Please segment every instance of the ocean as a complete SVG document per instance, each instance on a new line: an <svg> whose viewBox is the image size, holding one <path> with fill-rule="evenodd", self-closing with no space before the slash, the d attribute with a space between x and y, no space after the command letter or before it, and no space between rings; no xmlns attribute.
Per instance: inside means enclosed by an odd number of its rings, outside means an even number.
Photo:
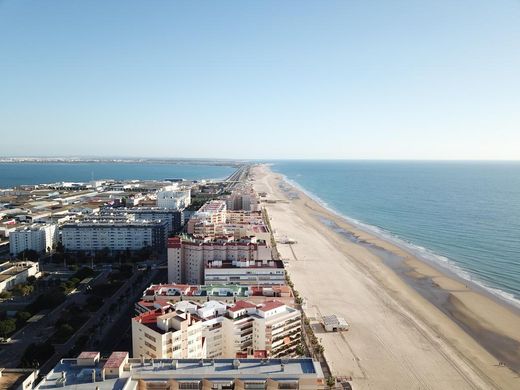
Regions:
<svg viewBox="0 0 520 390"><path fill-rule="evenodd" d="M235 168L228 166L155 163L0 163L0 188L9 188L17 185L51 183L63 181L74 182L85 182L94 179L149 179L156 180L178 178L197 180L211 178L216 179L225 178L234 172Z"/></svg>
<svg viewBox="0 0 520 390"><path fill-rule="evenodd" d="M419 257L438 265L479 286L498 297L520 308L520 162L391 162L369 161L271 161L273 170L282 174L290 181L330 209L365 229L384 237L406 248Z"/></svg>

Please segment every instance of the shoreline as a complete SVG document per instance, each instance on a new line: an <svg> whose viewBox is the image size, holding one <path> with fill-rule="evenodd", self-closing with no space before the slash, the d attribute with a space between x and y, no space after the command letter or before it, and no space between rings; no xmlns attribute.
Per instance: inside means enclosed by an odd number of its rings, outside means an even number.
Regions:
<svg viewBox="0 0 520 390"><path fill-rule="evenodd" d="M471 279L471 272L463 269L451 260L445 256L437 254L431 250L403 239L380 227L368 224L356 219L343 214L329 206L326 202L317 195L309 191L295 181L283 174L272 170L269 164L269 168L275 175L280 175L284 182L288 184L304 194L329 212L341 219L354 228L359 230L368 235L372 235L397 247L448 277L466 285L469 285L472 290L484 294L497 303L506 307L520 315L520 300L516 298L513 294L502 290L500 288L487 285L484 282ZM359 240L359 237L350 232L345 232L352 235L355 239ZM442 258L446 259L446 265L440 260L434 260ZM430 258L419 252L423 250ZM460 274L468 275L466 278Z"/></svg>
<svg viewBox="0 0 520 390"><path fill-rule="evenodd" d="M329 301L344 302L336 295L347 293L344 286L359 284L358 288L346 289L356 299L347 307L341 308L354 329L340 339L334 335L323 333L326 356L336 374L349 375L360 381L361 387L384 383L377 370L394 374L393 379L404 388L416 387L443 388L456 385L462 388L513 388L520 385L518 375L508 368L498 364L500 360L516 370L520 369L520 334L514 330L520 328L520 316L495 298L473 290L456 278L448 276L395 244L361 229L311 196L264 165L255 167L254 184L261 190L269 189L267 197L275 199L273 204L264 204L273 220L273 228L276 234L285 233L292 238L298 232L298 243L290 248L297 253L287 269L296 286L308 302L307 314L312 318L312 310L319 312L328 309ZM402 366L376 355L382 345L393 360L398 353L409 356ZM395 327L395 334L382 336L384 329L375 334L371 328L376 328L382 320L389 327ZM327 254L331 259L315 265L299 259L312 251L314 261ZM363 336L352 337L356 330L356 322L371 324ZM313 288L329 284L332 289L337 284L338 292L314 292ZM436 367L442 372L450 373L449 378L430 380ZM356 300L367 300L359 315L355 316ZM382 317L377 311L367 309L370 305L392 313ZM409 341L414 338L417 345L404 346L397 339ZM291 258L291 253L279 244L283 257ZM379 359L376 367L365 355L369 355L371 359ZM337 281L330 279L330 272L337 274ZM401 329L403 318L406 318L406 328ZM287 221L290 216L302 221ZM298 223L305 222L305 231ZM300 238L311 241L300 243ZM340 268L349 268L348 274ZM322 244L313 243L319 239ZM410 372L415 374L409 379ZM329 273L324 267L330 267ZM374 297L367 296L375 292Z"/></svg>

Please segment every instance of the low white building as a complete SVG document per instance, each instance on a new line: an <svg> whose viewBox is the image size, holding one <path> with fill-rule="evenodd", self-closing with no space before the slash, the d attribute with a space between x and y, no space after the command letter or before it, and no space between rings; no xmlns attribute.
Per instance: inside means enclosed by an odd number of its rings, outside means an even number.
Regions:
<svg viewBox="0 0 520 390"><path fill-rule="evenodd" d="M28 250L33 250L39 253L44 253L51 250L55 245L57 241L57 227L53 223L48 225L32 225L28 227L20 227L13 231L9 235L10 249L10 253L14 256L18 255L18 253Z"/></svg>
<svg viewBox="0 0 520 390"><path fill-rule="evenodd" d="M335 332L340 331L349 330L350 327L346 320L342 317L335 315L328 315L322 317L323 323L323 325L326 331L331 332Z"/></svg>
<svg viewBox="0 0 520 390"><path fill-rule="evenodd" d="M89 390L95 389L106 390L120 390L153 389L157 390L176 389L263 389L325 390L326 382L320 363L309 358L275 359L254 358L201 360L181 359L129 358L126 352L115 352L107 359L63 358L57 364L34 389ZM94 351L87 354L100 355Z"/></svg>
<svg viewBox="0 0 520 390"><path fill-rule="evenodd" d="M40 276L39 263L35 262L25 261L20 262L6 262L0 265L0 292L12 289L18 284L25 283L30 276L38 277Z"/></svg>

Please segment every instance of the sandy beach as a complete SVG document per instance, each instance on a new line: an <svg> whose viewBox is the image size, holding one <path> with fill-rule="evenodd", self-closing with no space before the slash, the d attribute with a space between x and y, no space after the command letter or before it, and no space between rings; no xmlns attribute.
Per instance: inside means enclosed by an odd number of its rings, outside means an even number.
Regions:
<svg viewBox="0 0 520 390"><path fill-rule="evenodd" d="M266 193L263 204L267 211L276 238L287 237L295 240L296 244L277 244L280 255L288 263L287 270L297 290L304 299L304 309L325 349L325 356L334 375L352 377L353 389L520 389L520 316L512 309L450 277L389 242L362 231L328 210L289 184L265 165L253 167L252 176L255 190ZM345 318L351 325L349 332L325 333L318 323L321 315L337 314ZM384 262L385 254L401 259L401 274ZM419 294L418 289L424 287L425 294Z"/></svg>

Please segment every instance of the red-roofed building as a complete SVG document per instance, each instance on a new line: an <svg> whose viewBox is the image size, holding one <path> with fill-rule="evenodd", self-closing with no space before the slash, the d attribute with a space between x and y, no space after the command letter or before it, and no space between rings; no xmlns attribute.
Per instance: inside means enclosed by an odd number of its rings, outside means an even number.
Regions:
<svg viewBox="0 0 520 390"><path fill-rule="evenodd" d="M82 352L78 355L77 360L78 365L85 366L93 366L99 362L100 358L100 352L86 351Z"/></svg>
<svg viewBox="0 0 520 390"><path fill-rule="evenodd" d="M133 357L172 358L234 358L238 352L250 354L252 350L265 350L268 357L293 356L300 342L301 332L301 312L276 300L270 300L257 304L243 300L228 304L216 301L194 302L183 300L163 308L140 314L132 320L133 350Z"/></svg>
<svg viewBox="0 0 520 390"><path fill-rule="evenodd" d="M121 377L122 373L123 373L124 367L128 362L129 356L128 352L123 352L115 351L110 355L108 359L105 363L103 367L104 373L106 378L117 378Z"/></svg>
<svg viewBox="0 0 520 390"><path fill-rule="evenodd" d="M189 302L179 302L184 304L185 310L177 310L170 306L166 310L160 309L140 314L132 319L132 333L133 357L158 358L198 358L205 357L205 353L202 330L202 321L192 316L190 312L186 306Z"/></svg>

